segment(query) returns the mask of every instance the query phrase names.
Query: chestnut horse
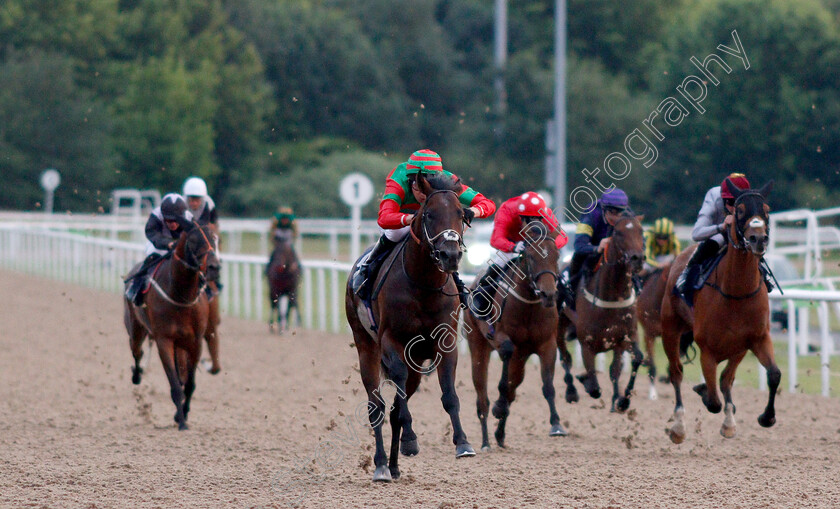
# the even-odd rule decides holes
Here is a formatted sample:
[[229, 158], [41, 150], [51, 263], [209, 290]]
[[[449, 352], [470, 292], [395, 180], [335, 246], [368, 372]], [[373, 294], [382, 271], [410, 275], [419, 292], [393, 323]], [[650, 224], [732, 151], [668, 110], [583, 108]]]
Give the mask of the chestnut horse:
[[[735, 435], [736, 427], [731, 391], [737, 367], [748, 351], [752, 351], [767, 371], [769, 394], [767, 406], [757, 420], [762, 427], [772, 427], [775, 423], [774, 401], [781, 378], [781, 372], [775, 363], [774, 352], [769, 329], [769, 307], [767, 289], [759, 269], [759, 263], [767, 248], [769, 237], [769, 207], [765, 202], [772, 187], [772, 180], [759, 190], [740, 190], [727, 179], [727, 185], [735, 197], [734, 221], [727, 231], [728, 246], [725, 254], [702, 288], [695, 292], [693, 311], [671, 291], [663, 298], [661, 314], [664, 349], [669, 360], [669, 371], [676, 398], [673, 420], [669, 435], [673, 443], [681, 443], [685, 437], [684, 411], [680, 387], [683, 375], [680, 359], [680, 336], [684, 334], [692, 335], [699, 348], [701, 365], [705, 382], [694, 387], [709, 411], [718, 414], [722, 408], [716, 385], [717, 364], [728, 361], [720, 376], [720, 389], [724, 397], [725, 417], [720, 433], [728, 439]], [[672, 290], [695, 247], [691, 245], [674, 262], [666, 288]]]
[[[499, 420], [495, 434], [496, 441], [500, 447], [504, 447], [505, 427], [510, 405], [515, 399], [516, 389], [524, 380], [526, 360], [533, 354], [538, 355], [541, 364], [542, 392], [549, 406], [550, 418], [550, 436], [566, 436], [568, 432], [562, 427], [555, 405], [554, 372], [556, 361], [557, 330], [558, 316], [556, 303], [559, 253], [555, 243], [556, 232], [547, 232], [547, 228], [539, 219], [529, 223], [525, 235], [527, 239], [525, 252], [510, 262], [495, 294], [491, 308], [487, 310], [487, 320], [479, 320], [470, 312], [465, 311], [464, 328], [469, 342], [472, 361], [472, 375], [477, 397], [477, 411], [482, 430], [482, 451], [490, 451], [487, 424], [489, 401], [487, 391], [488, 365], [492, 349], [498, 351], [503, 363], [499, 389], [499, 398], [493, 406], [493, 415]], [[495, 332], [491, 339], [487, 334], [490, 322], [494, 324]]]
[[656, 387], [655, 342], [657, 337], [662, 335], [660, 312], [671, 264], [669, 263], [643, 276], [643, 288], [638, 298], [637, 308], [638, 318], [644, 332], [645, 352], [646, 356], [643, 365], [647, 365], [650, 382], [649, 393], [649, 399], [654, 400], [658, 398]]
[[[458, 295], [451, 273], [456, 271], [463, 252], [464, 213], [456, 193], [461, 187], [460, 181], [454, 182], [447, 177], [426, 177], [420, 172], [417, 177], [418, 188], [426, 197], [410, 225], [410, 238], [406, 237], [386, 258], [374, 281], [371, 308], [367, 308], [351, 289], [352, 271], [346, 289], [346, 314], [359, 356], [361, 377], [368, 396], [368, 413], [376, 444], [374, 481], [388, 482], [399, 477], [398, 453], [408, 456], [418, 455], [419, 449], [407, 403], [418, 387], [422, 375], [436, 369], [442, 393], [441, 401], [450, 418], [457, 457], [474, 456], [475, 452], [468, 442], [459, 418], [459, 400], [455, 390], [455, 376], [458, 354], [456, 346], [457, 341]], [[381, 393], [380, 370], [385, 374], [381, 385], [390, 385], [397, 393], [390, 411], [391, 437], [390, 461], [384, 447], [382, 427], [385, 416], [385, 400]], [[433, 360], [428, 369], [422, 365], [427, 360]]]
[[[595, 355], [612, 349], [613, 359], [610, 368], [610, 377], [613, 388], [611, 411], [623, 412], [628, 409], [638, 368], [643, 360], [643, 355], [637, 344], [637, 331], [636, 298], [632, 277], [641, 270], [644, 258], [644, 241], [640, 217], [625, 211], [616, 222], [610, 242], [601, 255], [594, 273], [586, 278], [582, 278], [576, 290], [576, 330], [581, 346], [584, 365], [586, 373], [578, 376], [588, 394], [595, 399], [600, 398], [601, 392], [595, 370]], [[622, 366], [622, 353], [632, 349], [632, 372], [623, 396], [619, 396], [619, 382]], [[565, 313], [561, 317], [557, 343], [562, 355], [565, 348], [565, 334], [570, 320]], [[570, 360], [563, 358], [564, 367], [568, 372]]]
[[208, 326], [210, 311], [205, 289], [207, 282], [216, 280], [219, 273], [219, 263], [215, 250], [215, 234], [209, 226], [194, 225], [193, 228], [182, 233], [171, 256], [165, 257], [155, 268], [150, 278], [153, 291], [148, 291], [143, 306], [138, 307], [124, 297], [124, 322], [129, 335], [131, 349], [135, 362], [132, 379], [133, 384], [140, 384], [142, 371], [140, 364], [143, 353], [143, 341], [147, 336], [156, 343], [163, 366], [170, 385], [171, 397], [176, 408], [175, 420], [180, 430], [188, 429], [186, 422], [192, 394], [195, 388], [195, 373], [201, 351], [202, 341]]
[[[273, 332], [275, 321], [279, 322], [278, 332], [281, 333], [288, 328], [289, 321], [293, 308], [299, 325], [301, 321], [297, 303], [297, 291], [301, 270], [299, 260], [295, 252], [291, 241], [284, 238], [274, 238], [274, 249], [272, 253], [266, 270], [268, 281], [271, 310], [269, 316], [269, 330]], [[283, 297], [287, 298], [285, 313], [281, 306], [280, 302]]]

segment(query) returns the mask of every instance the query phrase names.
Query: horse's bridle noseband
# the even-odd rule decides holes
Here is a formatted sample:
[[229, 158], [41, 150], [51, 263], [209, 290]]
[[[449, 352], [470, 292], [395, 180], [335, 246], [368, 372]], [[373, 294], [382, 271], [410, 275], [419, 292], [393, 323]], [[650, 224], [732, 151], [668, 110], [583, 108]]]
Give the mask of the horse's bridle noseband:
[[[732, 246], [736, 249], [744, 251], [751, 251], [751, 244], [739, 227], [737, 220], [736, 219], [735, 224], [736, 239], [729, 239]], [[753, 190], [749, 190], [738, 196], [733, 204], [735, 209], [741, 203], [742, 199], [748, 196], [758, 196], [764, 205], [765, 199], [763, 195], [757, 191]], [[767, 218], [762, 215], [762, 219], [767, 227], [766, 235], [769, 241], [769, 224]], [[727, 228], [726, 232], [728, 237], [729, 230]]]
[[[433, 236], [429, 234], [426, 222], [426, 217], [427, 211], [424, 210], [420, 218], [424, 239], [430, 250], [430, 255], [439, 268], [442, 263], [440, 250], [436, 248], [435, 241], [443, 236], [444, 242], [454, 241], [458, 243], [458, 247], [461, 252], [466, 252], [466, 247], [463, 241], [463, 228], [460, 233], [453, 229], [444, 229]], [[414, 241], [423, 246], [423, 242], [413, 231], [412, 224], [417, 217], [416, 214], [409, 225], [410, 233]], [[451, 190], [436, 190], [426, 196], [426, 203], [428, 203], [432, 196], [442, 193], [451, 193], [457, 197], [457, 194]], [[464, 229], [468, 224], [464, 222]]]

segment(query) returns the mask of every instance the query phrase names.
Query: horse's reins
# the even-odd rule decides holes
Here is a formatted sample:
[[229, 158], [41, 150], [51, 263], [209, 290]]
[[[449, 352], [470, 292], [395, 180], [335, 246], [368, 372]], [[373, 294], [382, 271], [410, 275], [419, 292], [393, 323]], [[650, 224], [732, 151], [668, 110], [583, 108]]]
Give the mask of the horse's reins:
[[150, 279], [150, 284], [164, 300], [173, 305], [180, 307], [193, 307], [200, 299], [202, 294], [207, 286], [207, 282], [204, 273], [206, 271], [207, 259], [210, 253], [215, 251], [213, 244], [207, 237], [204, 232], [198, 224], [194, 223], [198, 229], [209, 248], [204, 254], [200, 262], [196, 256], [196, 265], [190, 264], [186, 259], [182, 258], [178, 255], [177, 250], [172, 250], [173, 258], [192, 271], [198, 272], [201, 283], [195, 298], [191, 301], [187, 303], [178, 302], [171, 298], [152, 276]]
[[[635, 304], [637, 296], [635, 289], [631, 288], [631, 294], [627, 298], [617, 301], [610, 301], [604, 300], [590, 292], [586, 288], [583, 284], [583, 293], [586, 300], [590, 302], [593, 306], [608, 309], [616, 309], [629, 307]], [[624, 263], [628, 263], [630, 259], [627, 251], [623, 255], [613, 262], [608, 261], [608, 254], [612, 243], [612, 239], [608, 242], [593, 272], [597, 272], [601, 265], [614, 266]]]

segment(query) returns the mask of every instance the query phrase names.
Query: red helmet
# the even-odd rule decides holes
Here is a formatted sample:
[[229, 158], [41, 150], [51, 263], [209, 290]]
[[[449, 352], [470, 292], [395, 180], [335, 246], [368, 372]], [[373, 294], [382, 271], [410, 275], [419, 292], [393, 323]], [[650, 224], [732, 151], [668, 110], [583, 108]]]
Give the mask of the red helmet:
[[526, 216], [539, 217], [546, 213], [541, 214], [540, 211], [544, 211], [547, 207], [545, 200], [537, 192], [526, 192], [519, 197], [515, 208], [519, 216]]
[[[731, 173], [727, 178], [739, 189], [743, 190], [750, 189], [750, 184], [744, 174], [738, 173]], [[721, 184], [721, 197], [725, 199], [734, 199], [734, 196], [728, 187], [725, 178]]]

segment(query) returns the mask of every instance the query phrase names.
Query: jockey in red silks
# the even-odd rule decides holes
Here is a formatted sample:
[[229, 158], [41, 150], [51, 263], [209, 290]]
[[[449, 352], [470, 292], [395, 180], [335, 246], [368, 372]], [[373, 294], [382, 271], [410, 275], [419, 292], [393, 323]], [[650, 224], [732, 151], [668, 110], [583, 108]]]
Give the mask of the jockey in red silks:
[[[422, 195], [416, 183], [417, 174], [422, 172], [427, 179], [448, 178], [459, 183], [458, 197], [464, 208], [465, 220], [468, 224], [473, 218], [486, 218], [493, 214], [496, 208], [492, 201], [468, 186], [461, 184], [458, 177], [443, 169], [440, 155], [430, 150], [425, 149], [414, 152], [406, 162], [395, 167], [387, 177], [385, 193], [380, 203], [378, 224], [383, 234], [368, 255], [360, 260], [358, 268], [353, 277], [352, 287], [356, 294], [364, 300], [369, 300], [371, 296], [370, 282], [374, 279], [379, 266], [394, 246], [409, 234], [411, 221], [421, 206], [419, 199]], [[456, 271], [453, 275], [463, 304], [466, 301], [464, 287]]]
[[[491, 238], [491, 246], [497, 249], [491, 259], [491, 263], [473, 291], [470, 308], [474, 315], [481, 319], [487, 312], [500, 279], [504, 273], [508, 263], [523, 253], [529, 240], [522, 234], [530, 220], [540, 220], [551, 231], [556, 231], [555, 245], [560, 249], [567, 244], [568, 238], [555, 216], [542, 197], [537, 192], [527, 192], [510, 199], [503, 203], [495, 215], [493, 232]], [[559, 285], [558, 309], [562, 304], [565, 288]]]

